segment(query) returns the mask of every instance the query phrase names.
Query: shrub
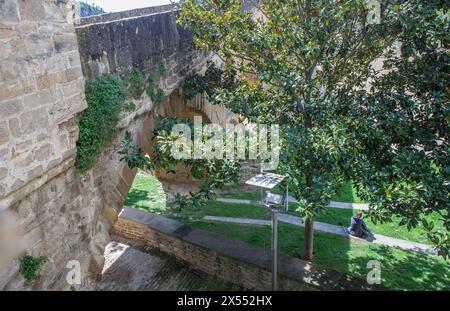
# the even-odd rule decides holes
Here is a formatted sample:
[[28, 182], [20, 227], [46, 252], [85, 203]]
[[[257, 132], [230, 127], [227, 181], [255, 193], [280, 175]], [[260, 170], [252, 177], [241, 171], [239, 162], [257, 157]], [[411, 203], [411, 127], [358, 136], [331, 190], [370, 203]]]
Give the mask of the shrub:
[[95, 160], [95, 156], [101, 153], [102, 146], [111, 142], [113, 137], [118, 131], [118, 124], [120, 120], [120, 112], [123, 108], [123, 104], [127, 96], [126, 90], [122, 80], [111, 75], [104, 75], [94, 79], [88, 80], [86, 84], [86, 99], [89, 107], [83, 112], [79, 120], [79, 126], [80, 134], [77, 143], [77, 153], [76, 166], [79, 171], [84, 172], [91, 168]]
[[47, 257], [42, 256], [37, 258], [32, 256], [26, 255], [20, 259], [20, 266], [19, 270], [22, 275], [25, 279], [25, 282], [26, 286], [29, 286], [36, 280], [40, 277], [40, 269], [43, 264], [47, 261]]

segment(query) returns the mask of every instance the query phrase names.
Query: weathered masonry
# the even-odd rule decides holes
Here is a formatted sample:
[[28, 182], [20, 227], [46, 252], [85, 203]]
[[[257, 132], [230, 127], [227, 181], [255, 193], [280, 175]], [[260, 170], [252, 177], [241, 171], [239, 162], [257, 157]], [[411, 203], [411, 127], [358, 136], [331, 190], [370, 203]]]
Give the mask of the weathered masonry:
[[[151, 150], [150, 133], [158, 117], [202, 115], [210, 121], [222, 124], [233, 121], [234, 115], [209, 104], [200, 96], [187, 103], [179, 93], [179, 84], [186, 74], [203, 68], [209, 56], [193, 49], [192, 34], [178, 27], [169, 6], [102, 15], [74, 23], [74, 6], [70, 0], [2, 0], [0, 7], [0, 223], [0, 248], [2, 255], [0, 261], [0, 290], [25, 289], [23, 278], [19, 271], [19, 257], [26, 253], [35, 257], [44, 256], [48, 258], [42, 268], [41, 277], [31, 289], [65, 289], [70, 287], [66, 280], [67, 263], [72, 260], [80, 261], [84, 289], [92, 288], [103, 265], [103, 251], [110, 238], [111, 225], [115, 222], [136, 173], [120, 163], [116, 151], [125, 131], [129, 131], [145, 151]], [[135, 102], [136, 110], [123, 116], [120, 126], [121, 132], [110, 146], [103, 151], [93, 168], [81, 176], [74, 167], [78, 135], [77, 118], [87, 106], [84, 93], [84, 77], [91, 77], [104, 73], [118, 74], [129, 72], [134, 65], [144, 71], [152, 69], [161, 59], [167, 64], [168, 73], [160, 82], [166, 96], [163, 102], [155, 104], [147, 97]], [[160, 177], [168, 193], [183, 190], [185, 184], [179, 183]], [[184, 180], [177, 175], [177, 181]]]
[[[119, 160], [117, 151], [126, 130], [145, 152], [150, 152], [152, 145], [151, 131], [158, 119], [164, 116], [192, 117], [200, 114], [206, 121], [223, 125], [236, 122], [236, 116], [222, 108], [210, 104], [200, 95], [190, 101], [184, 100], [179, 85], [188, 73], [203, 71], [211, 55], [194, 49], [192, 42], [192, 34], [178, 26], [171, 5], [96, 16], [75, 21], [75, 7], [71, 0], [0, 0], [0, 290], [35, 289], [69, 289], [71, 285], [66, 278], [73, 265], [67, 263], [80, 262], [82, 281], [76, 289], [94, 289], [104, 263], [104, 251], [115, 223], [118, 232], [130, 238], [140, 239], [162, 249], [165, 242], [176, 246], [164, 250], [194, 265], [208, 264], [206, 271], [248, 288], [268, 288], [267, 254], [260, 250], [250, 248], [264, 260], [258, 263], [253, 257], [243, 258], [229, 252], [248, 247], [221, 237], [218, 247], [212, 241], [215, 235], [193, 232], [208, 239], [208, 243], [203, 243], [198, 239], [190, 240], [193, 234], [165, 231], [155, 225], [155, 218], [150, 215], [135, 218], [123, 216], [118, 223], [118, 216], [136, 173]], [[108, 73], [120, 75], [129, 73], [134, 66], [147, 73], [155, 69], [162, 60], [169, 69], [159, 82], [165, 96], [163, 102], [155, 103], [145, 95], [139, 100], [134, 100], [135, 109], [121, 115], [120, 132], [111, 144], [105, 147], [92, 168], [82, 175], [75, 169], [76, 145], [79, 136], [78, 117], [87, 107], [84, 88], [85, 79]], [[284, 258], [298, 268], [286, 274], [285, 288], [298, 289], [339, 288], [343, 284], [350, 286], [343, 275], [335, 275], [330, 284], [303, 284], [303, 279], [311, 276], [305, 272], [306, 262]], [[41, 277], [29, 287], [24, 283], [19, 260], [24, 254], [48, 257], [41, 270]], [[182, 171], [173, 176], [156, 172], [167, 195], [176, 192], [186, 192], [197, 185]], [[240, 272], [228, 276], [220, 272], [222, 268], [231, 273], [236, 269]], [[166, 220], [169, 225], [182, 226]], [[247, 173], [255, 167], [246, 167]], [[199, 256], [191, 257], [189, 251]]]
[[[190, 264], [194, 267], [244, 288], [252, 290], [271, 290], [272, 281], [271, 266], [271, 256], [270, 252], [258, 247], [220, 235], [205, 231], [192, 228], [173, 220], [143, 212], [135, 209], [124, 208], [115, 226], [115, 232], [121, 236], [136, 242], [140, 245], [154, 247], [181, 260]], [[339, 272], [320, 268], [314, 264], [300, 259], [284, 255], [279, 255], [279, 290], [286, 290], [387, 290], [383, 287], [378, 285], [368, 285], [365, 280], [349, 276]]]

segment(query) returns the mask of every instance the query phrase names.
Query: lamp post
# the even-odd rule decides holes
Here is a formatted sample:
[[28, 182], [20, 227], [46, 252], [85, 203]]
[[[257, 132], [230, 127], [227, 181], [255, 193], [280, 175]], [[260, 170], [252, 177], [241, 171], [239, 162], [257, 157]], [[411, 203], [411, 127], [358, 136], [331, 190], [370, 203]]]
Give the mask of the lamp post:
[[[278, 265], [277, 267], [278, 251], [277, 243], [278, 237], [278, 211], [277, 206], [283, 206], [283, 203], [287, 203], [288, 197], [283, 198], [283, 196], [269, 192], [267, 192], [264, 198], [264, 205], [271, 210], [271, 218], [272, 222], [271, 225], [272, 229], [271, 244], [272, 255], [271, 253], [272, 261], [272, 290], [275, 291], [277, 290], [277, 275]], [[261, 188], [262, 193], [266, 189], [272, 189], [284, 180], [284, 176], [270, 173], [263, 173], [258, 175], [251, 178], [250, 180], [246, 181], [246, 184], [255, 186]], [[287, 210], [287, 205], [285, 207]]]
[[278, 263], [277, 265], [278, 259], [278, 248], [277, 244], [278, 238], [278, 210], [274, 208], [271, 208], [272, 224], [272, 290], [275, 291], [277, 290], [277, 277]]

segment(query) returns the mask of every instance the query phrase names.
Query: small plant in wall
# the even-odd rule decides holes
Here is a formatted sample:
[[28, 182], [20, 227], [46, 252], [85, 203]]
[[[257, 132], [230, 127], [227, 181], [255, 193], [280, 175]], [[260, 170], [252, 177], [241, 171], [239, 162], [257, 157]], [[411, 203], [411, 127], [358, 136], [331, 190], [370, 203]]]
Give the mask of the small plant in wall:
[[26, 254], [21, 258], [20, 259], [20, 266], [19, 270], [25, 280], [25, 286], [31, 286], [35, 280], [36, 281], [40, 276], [40, 270], [42, 266], [48, 259], [48, 258], [44, 256], [38, 257], [34, 257]]
[[167, 74], [167, 69], [166, 65], [164, 61], [160, 61], [158, 65], [158, 69], [154, 72], [149, 75], [148, 77], [146, 91], [147, 95], [150, 97], [153, 102], [157, 103], [162, 102], [165, 96], [164, 92], [157, 82], [159, 81], [159, 79]]

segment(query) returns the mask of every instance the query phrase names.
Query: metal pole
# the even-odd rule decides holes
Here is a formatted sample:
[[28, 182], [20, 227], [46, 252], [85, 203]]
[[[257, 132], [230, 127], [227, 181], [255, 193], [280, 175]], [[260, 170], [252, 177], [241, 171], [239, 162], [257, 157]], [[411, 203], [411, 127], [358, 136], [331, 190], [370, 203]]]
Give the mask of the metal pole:
[[287, 212], [289, 208], [289, 197], [288, 184], [286, 180], [286, 190], [285, 205], [285, 211]]
[[[260, 189], [261, 195], [261, 202], [264, 202], [265, 197], [264, 194], [264, 188], [261, 187]], [[264, 170], [263, 172], [263, 162], [261, 162], [260, 165], [260, 174], [263, 174]]]
[[278, 211], [274, 208], [272, 208], [272, 290], [277, 292], [277, 239], [277, 235], [278, 215]]

